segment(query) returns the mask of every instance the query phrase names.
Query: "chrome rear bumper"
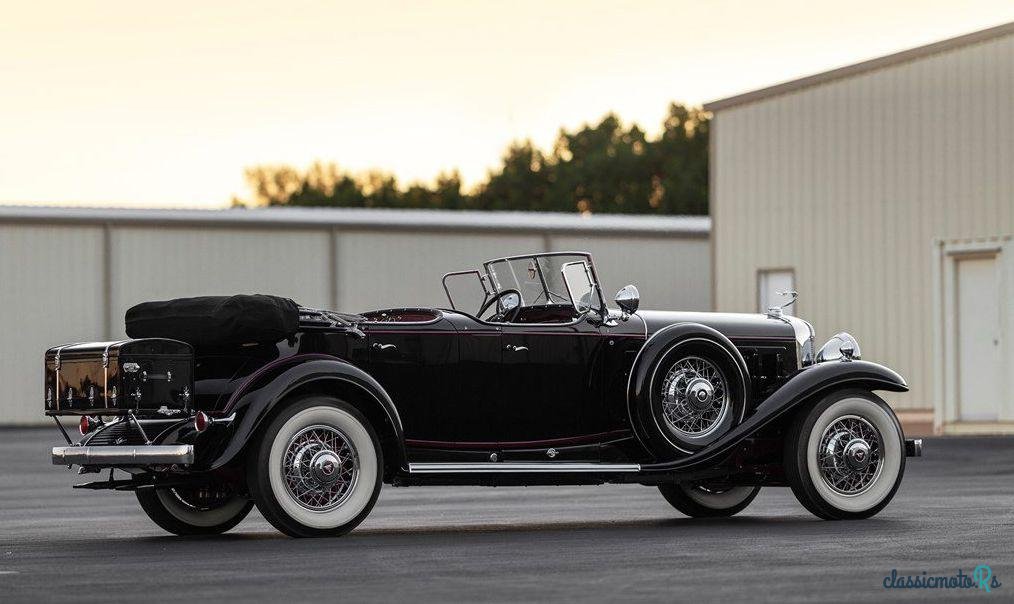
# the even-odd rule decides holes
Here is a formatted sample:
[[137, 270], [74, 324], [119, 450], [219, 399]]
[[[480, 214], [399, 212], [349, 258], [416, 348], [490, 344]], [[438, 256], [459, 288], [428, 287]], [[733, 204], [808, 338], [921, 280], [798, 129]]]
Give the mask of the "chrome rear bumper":
[[52, 448], [52, 463], [56, 465], [67, 465], [76, 464], [84, 466], [135, 466], [158, 465], [191, 465], [194, 461], [194, 445], [139, 445], [137, 446], [65, 446]]
[[905, 443], [906, 457], [922, 457], [922, 439], [906, 439]]

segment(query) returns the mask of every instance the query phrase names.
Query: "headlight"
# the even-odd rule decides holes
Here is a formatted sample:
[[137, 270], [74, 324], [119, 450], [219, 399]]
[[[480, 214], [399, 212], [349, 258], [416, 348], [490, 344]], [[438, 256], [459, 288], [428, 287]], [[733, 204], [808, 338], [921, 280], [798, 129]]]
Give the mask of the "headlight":
[[838, 360], [848, 361], [861, 359], [861, 351], [858, 342], [853, 336], [846, 332], [840, 332], [834, 336], [823, 345], [817, 353], [816, 358], [816, 363]]

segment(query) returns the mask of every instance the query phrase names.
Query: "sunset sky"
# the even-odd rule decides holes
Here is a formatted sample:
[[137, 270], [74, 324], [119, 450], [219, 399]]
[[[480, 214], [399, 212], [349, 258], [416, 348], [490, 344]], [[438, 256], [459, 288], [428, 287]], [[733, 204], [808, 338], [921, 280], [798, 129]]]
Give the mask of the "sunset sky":
[[1014, 20], [1012, 0], [854, 0], [850, 2], [615, 1], [276, 2], [5, 1], [0, 16], [0, 203], [31, 203], [221, 208], [235, 193], [244, 197], [243, 167], [266, 163], [304, 165], [321, 158], [355, 170], [380, 168], [394, 172], [404, 183], [458, 167], [468, 184], [480, 180], [512, 139], [529, 138], [549, 146], [560, 126], [573, 127], [612, 111], [655, 132], [670, 100], [695, 104]]

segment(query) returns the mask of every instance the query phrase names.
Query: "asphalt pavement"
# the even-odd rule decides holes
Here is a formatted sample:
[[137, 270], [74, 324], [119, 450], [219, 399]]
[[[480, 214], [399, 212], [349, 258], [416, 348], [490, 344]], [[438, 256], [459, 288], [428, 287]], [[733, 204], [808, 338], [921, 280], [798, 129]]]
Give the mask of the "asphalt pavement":
[[[768, 488], [738, 517], [721, 520], [690, 520], [671, 508], [654, 488], [634, 486], [497, 488], [385, 488], [373, 513], [356, 531], [340, 539], [294, 540], [281, 536], [255, 511], [228, 535], [206, 538], [168, 537], [143, 514], [132, 494], [73, 490], [69, 487], [85, 478], [49, 463], [49, 447], [61, 443], [54, 429], [0, 429], [0, 602], [83, 601], [87, 602], [282, 601], [293, 602], [429, 601], [840, 601], [978, 597], [1010, 601], [1014, 594], [1014, 438], [946, 438], [926, 440], [923, 458], [909, 459], [903, 484], [893, 502], [877, 516], [866, 521], [828, 522], [811, 517], [786, 488]], [[1001, 585], [990, 590], [883, 589], [884, 578], [895, 568], [902, 575], [971, 573], [979, 564], [988, 564]]]

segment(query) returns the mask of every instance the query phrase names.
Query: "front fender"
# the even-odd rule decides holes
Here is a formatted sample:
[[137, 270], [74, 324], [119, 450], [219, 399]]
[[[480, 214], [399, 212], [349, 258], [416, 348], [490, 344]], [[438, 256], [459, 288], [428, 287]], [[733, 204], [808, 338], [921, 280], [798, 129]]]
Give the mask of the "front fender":
[[829, 362], [815, 365], [800, 371], [758, 406], [753, 414], [718, 440], [695, 454], [670, 462], [642, 465], [642, 473], [661, 473], [682, 472], [701, 469], [719, 462], [725, 456], [733, 452], [738, 444], [788, 412], [826, 392], [843, 387], [862, 387], [870, 390], [907, 391], [909, 387], [900, 375], [887, 367], [867, 361]]
[[[316, 382], [339, 382], [359, 389], [375, 401], [392, 436], [391, 441], [395, 448], [393, 458], [386, 461], [395, 467], [402, 467], [406, 462], [403, 426], [395, 405], [383, 387], [365, 371], [341, 359], [324, 355], [309, 355], [301, 360], [298, 355], [279, 366], [257, 374], [233, 394], [225, 410], [226, 414], [235, 412], [236, 418], [228, 428], [231, 433], [226, 444], [210, 463], [208, 469], [216, 469], [234, 460], [249, 442], [271, 412], [288, 395], [303, 386]], [[383, 426], [375, 426], [379, 436]]]

